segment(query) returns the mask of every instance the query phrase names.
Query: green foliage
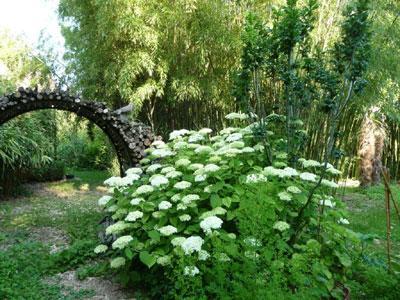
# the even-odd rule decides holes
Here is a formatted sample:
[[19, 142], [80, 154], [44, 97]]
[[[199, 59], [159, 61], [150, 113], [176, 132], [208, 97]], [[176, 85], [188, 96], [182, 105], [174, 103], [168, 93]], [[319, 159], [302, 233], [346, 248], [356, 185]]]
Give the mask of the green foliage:
[[[239, 50], [238, 25], [234, 15], [235, 3], [223, 1], [179, 1], [175, 2], [145, 1], [75, 1], [65, 0], [60, 2], [59, 11], [63, 26], [63, 33], [68, 51], [66, 57], [69, 62], [69, 71], [75, 73], [77, 86], [89, 98], [109, 101], [115, 107], [127, 102], [133, 102], [136, 113], [141, 112], [141, 117], [162, 130], [165, 122], [170, 126], [179, 127], [188, 125], [194, 126], [206, 115], [210, 122], [217, 119], [207, 112], [225, 108], [231, 102], [229, 73], [237, 63], [236, 58]], [[179, 118], [179, 113], [173, 120], [165, 119], [165, 111], [182, 109], [186, 111], [189, 106], [193, 113], [191, 119]]]
[[[137, 271], [138, 264], [145, 268], [161, 270], [150, 274], [166, 273], [169, 280], [156, 289], [155, 294], [174, 283], [174, 292], [178, 298], [222, 298], [227, 295], [239, 299], [254, 294], [261, 298], [270, 295], [280, 289], [288, 292], [292, 289], [316, 297], [343, 297], [343, 291], [338, 287], [338, 283], [343, 284], [357, 254], [355, 250], [359, 244], [357, 235], [340, 224], [345, 216], [342, 203], [328, 195], [330, 189], [338, 186], [333, 182], [325, 179], [318, 193], [308, 203], [308, 192], [323, 172], [323, 165], [317, 161], [300, 160], [299, 171], [286, 166], [284, 156], [276, 154], [280, 161], [279, 167], [268, 166], [263, 145], [254, 138], [253, 131], [259, 124], [254, 123], [245, 128], [226, 128], [218, 135], [210, 137], [208, 127], [197, 131], [175, 131], [170, 134], [170, 143], [154, 142], [153, 147], [146, 150], [148, 156], [142, 161], [143, 167], [129, 169], [125, 178], [113, 177], [105, 182], [113, 188], [113, 195], [101, 198], [99, 202], [117, 223], [106, 228], [106, 234], [114, 234], [118, 237], [106, 255], [111, 257], [111, 268], [116, 269], [126, 283]], [[304, 225], [296, 227], [301, 210], [309, 221]], [[101, 244], [94, 250], [102, 254], [107, 247]], [[249, 118], [243, 114], [231, 114], [228, 118]], [[278, 145], [279, 137], [271, 138], [271, 145]], [[337, 174], [337, 170], [329, 165], [329, 173]], [[156, 274], [150, 282], [160, 280]], [[241, 265], [242, 272], [236, 275]]]

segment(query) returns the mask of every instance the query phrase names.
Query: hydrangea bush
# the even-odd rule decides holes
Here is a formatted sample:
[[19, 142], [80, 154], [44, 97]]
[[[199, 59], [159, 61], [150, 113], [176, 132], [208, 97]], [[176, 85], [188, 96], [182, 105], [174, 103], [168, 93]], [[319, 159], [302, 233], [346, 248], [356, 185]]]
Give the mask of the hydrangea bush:
[[[129, 169], [124, 178], [113, 177], [104, 182], [110, 187], [109, 194], [100, 198], [99, 203], [115, 222], [106, 229], [106, 234], [116, 236], [112, 245], [99, 245], [94, 252], [110, 257], [110, 267], [121, 273], [137, 272], [138, 264], [162, 270], [176, 282], [174, 286], [182, 296], [207, 297], [216, 297], [215, 291], [205, 288], [214, 278], [211, 270], [217, 266], [223, 266], [224, 280], [230, 281], [228, 274], [235, 271], [229, 268], [239, 264], [251, 263], [255, 268], [250, 279], [265, 287], [277, 273], [284, 274], [280, 283], [292, 292], [302, 288], [317, 288], [320, 294], [340, 297], [341, 291], [338, 287], [345, 282], [347, 269], [351, 264], [350, 251], [356, 241], [355, 234], [345, 227], [348, 223], [342, 204], [330, 195], [337, 186], [333, 179], [341, 173], [329, 164], [323, 173], [330, 177], [321, 181], [321, 186], [310, 200], [309, 192], [315, 185], [325, 166], [318, 161], [299, 159], [297, 169], [286, 166], [286, 154], [273, 147], [273, 166], [267, 164], [266, 145], [279, 145], [283, 141], [268, 131], [268, 144], [255, 138], [258, 122], [245, 127], [228, 127], [213, 135], [211, 129], [205, 128], [198, 131], [180, 130], [171, 132], [168, 143], [156, 141], [146, 150], [147, 156], [141, 162], [141, 167]], [[234, 113], [227, 116], [234, 123], [245, 122], [248, 116]], [[300, 210], [304, 216], [299, 219]]]

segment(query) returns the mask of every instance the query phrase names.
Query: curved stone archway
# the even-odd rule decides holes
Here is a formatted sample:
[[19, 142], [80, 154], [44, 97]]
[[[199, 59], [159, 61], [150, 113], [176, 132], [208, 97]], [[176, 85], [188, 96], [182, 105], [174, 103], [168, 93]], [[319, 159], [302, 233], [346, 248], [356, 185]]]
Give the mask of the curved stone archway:
[[121, 173], [130, 167], [137, 165], [140, 159], [144, 157], [144, 149], [150, 145], [154, 138], [152, 131], [149, 127], [141, 123], [134, 123], [130, 122], [123, 116], [123, 108], [112, 112], [106, 107], [105, 103], [89, 101], [85, 101], [78, 97], [72, 97], [65, 91], [37, 91], [36, 89], [24, 88], [19, 88], [17, 92], [8, 95], [0, 98], [0, 125], [22, 114], [33, 111], [43, 109], [53, 109], [69, 111], [88, 119], [100, 127], [109, 138], [116, 151], [121, 168]]

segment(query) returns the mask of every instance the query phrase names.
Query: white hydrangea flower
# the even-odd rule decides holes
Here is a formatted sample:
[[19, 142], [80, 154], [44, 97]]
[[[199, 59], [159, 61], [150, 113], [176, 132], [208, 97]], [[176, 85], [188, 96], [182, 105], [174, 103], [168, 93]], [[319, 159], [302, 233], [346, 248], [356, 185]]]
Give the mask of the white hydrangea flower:
[[187, 276], [193, 277], [201, 272], [199, 270], [196, 266], [186, 266], [184, 269], [184, 275]]
[[214, 164], [207, 164], [206, 166], [205, 164], [204, 171], [205, 173], [209, 173], [216, 172], [221, 169], [220, 168], [220, 167]]
[[266, 177], [262, 174], [250, 174], [246, 176], [246, 183], [250, 184], [252, 183], [265, 182], [267, 181], [267, 177]]
[[175, 171], [175, 168], [171, 166], [167, 166], [169, 167], [165, 167], [161, 169], [160, 173], [163, 174], [167, 174], [167, 173]]
[[282, 170], [284, 171], [278, 176], [283, 177], [288, 177], [297, 176], [299, 175], [297, 171], [297, 170], [294, 169], [290, 167], [286, 167]]
[[203, 135], [206, 135], [212, 133], [213, 130], [209, 128], [203, 128], [199, 130], [199, 133]]
[[180, 245], [186, 255], [190, 255], [191, 254], [194, 252], [199, 252], [204, 242], [204, 240], [199, 236], [191, 236], [183, 241]]
[[191, 143], [195, 143], [201, 141], [205, 139], [203, 135], [198, 133], [193, 133], [195, 134], [190, 135], [188, 139], [188, 142]]
[[139, 187], [136, 190], [136, 194], [141, 195], [141, 194], [145, 194], [153, 192], [154, 190], [153, 186], [149, 185], [143, 185]]
[[190, 143], [192, 144], [188, 144], [187, 148], [190, 149], [196, 149], [202, 145], [195, 143]]
[[126, 171], [126, 175], [130, 175], [135, 174], [140, 175], [144, 172], [143, 171], [141, 168], [135, 167], [133, 168], [131, 168]]
[[166, 201], [162, 201], [158, 206], [159, 210], [166, 210], [172, 207], [172, 204], [170, 202]]
[[322, 164], [317, 161], [313, 160], [304, 160], [303, 159], [302, 164], [304, 168], [313, 167], [320, 167], [321, 165]]
[[140, 203], [141, 202], [146, 201], [142, 198], [133, 198], [130, 202], [131, 205], [139, 205]]
[[182, 198], [182, 202], [186, 205], [190, 204], [192, 201], [196, 201], [200, 199], [200, 196], [196, 194], [189, 194], [187, 195]]
[[210, 256], [210, 254], [205, 250], [202, 250], [198, 251], [198, 260], [202, 261], [206, 261]]
[[117, 205], [112, 205], [105, 210], [108, 212], [113, 212], [117, 211], [118, 207]]
[[230, 134], [233, 132], [237, 131], [240, 129], [238, 128], [228, 127], [226, 128], [221, 130], [220, 133], [221, 135]]
[[162, 158], [175, 155], [175, 153], [169, 149], [165, 148], [163, 149], [157, 149], [152, 152], [152, 155], [158, 158]]
[[281, 177], [280, 175], [282, 174], [283, 170], [275, 168], [272, 166], [267, 166], [269, 167], [265, 167], [263, 171], [264, 175], [269, 176], [277, 176]]
[[176, 237], [171, 240], [171, 244], [174, 246], [181, 246], [181, 244], [187, 239], [184, 237]]
[[183, 141], [180, 141], [176, 142], [173, 146], [174, 150], [179, 150], [187, 148], [188, 144], [187, 142]]
[[199, 174], [201, 175], [196, 175], [195, 178], [195, 182], [202, 182], [206, 180], [207, 176], [208, 175], [203, 175]]
[[344, 218], [340, 218], [338, 221], [339, 224], [342, 224], [347, 225], [351, 223], [347, 220], [349, 219]]
[[211, 216], [204, 219], [204, 220], [200, 222], [200, 226], [206, 234], [210, 234], [212, 231], [212, 229], [218, 229], [222, 227], [223, 222], [219, 217], [213, 216]]
[[186, 189], [190, 187], [191, 187], [192, 184], [190, 182], [186, 181], [179, 181], [181, 182], [177, 182], [174, 186], [174, 188], [182, 190]]
[[178, 193], [179, 194], [175, 194], [175, 195], [171, 197], [171, 201], [176, 202], [177, 202], [181, 199], [181, 195]]
[[104, 181], [104, 184], [111, 187], [123, 187], [127, 186], [131, 184], [135, 181], [141, 178], [140, 177], [140, 176], [136, 174], [131, 174], [124, 177], [112, 177]]
[[226, 119], [231, 120], [236, 120], [234, 119], [241, 120], [245, 120], [249, 118], [249, 116], [247, 114], [243, 113], [238, 113], [232, 112], [225, 116]]
[[324, 199], [326, 200], [320, 200], [319, 204], [322, 205], [333, 208], [333, 207], [337, 206], [335, 205], [337, 204], [329, 199]]
[[118, 238], [118, 239], [113, 242], [112, 247], [114, 249], [122, 249], [126, 247], [133, 239], [133, 237], [129, 235], [125, 235], [127, 236], [122, 236]]
[[287, 193], [289, 192], [283, 191], [279, 193], [278, 192], [278, 196], [280, 200], [285, 201], [291, 201], [292, 199], [292, 198], [291, 194]]
[[178, 212], [180, 210], [186, 210], [187, 208], [187, 206], [182, 203], [178, 203], [177, 208]]
[[98, 254], [106, 252], [108, 250], [108, 246], [103, 244], [99, 245], [94, 249], [94, 251], [97, 255]]
[[148, 173], [153, 173], [159, 169], [163, 167], [162, 166], [161, 164], [153, 164], [149, 166], [148, 167], [146, 171]]
[[176, 130], [170, 133], [169, 136], [169, 140], [173, 140], [177, 138], [185, 135], [189, 133], [190, 131], [186, 129], [182, 129], [180, 130]]
[[182, 158], [180, 159], [175, 162], [175, 166], [178, 167], [185, 167], [189, 165], [191, 164], [189, 163], [191, 163], [189, 159], [185, 158]]
[[220, 156], [212, 156], [207, 160], [212, 163], [217, 163], [221, 161], [222, 160]]
[[200, 146], [196, 148], [194, 152], [198, 154], [208, 154], [214, 151], [213, 150], [210, 146]]
[[165, 146], [165, 142], [164, 142], [160, 140], [158, 140], [154, 141], [151, 145], [154, 147], [159, 148], [163, 148]]
[[126, 258], [120, 257], [116, 257], [118, 258], [114, 258], [110, 263], [111, 268], [118, 268], [124, 265], [125, 265], [126, 260], [124, 259]]
[[235, 148], [239, 149], [244, 148], [245, 145], [244, 142], [240, 141], [236, 141], [231, 143], [227, 146], [231, 148]]
[[175, 178], [181, 176], [182, 176], [182, 172], [178, 171], [172, 171], [166, 174], [167, 179], [168, 178]]
[[256, 151], [251, 147], [245, 147], [242, 149], [242, 153], [251, 153]]
[[179, 216], [180, 221], [185, 222], [189, 221], [191, 220], [191, 216], [187, 214], [186, 214]]
[[233, 133], [229, 135], [226, 139], [227, 142], [232, 142], [241, 140], [243, 137], [244, 136], [240, 133]]
[[328, 187], [333, 188], [338, 188], [339, 186], [338, 184], [332, 181], [324, 179], [322, 179], [321, 184]]
[[165, 185], [169, 183], [168, 178], [162, 175], [158, 174], [151, 177], [150, 181], [152, 186], [154, 186], [158, 187], [162, 185]]
[[316, 182], [316, 178], [317, 176], [315, 174], [307, 172], [304, 172], [300, 174], [300, 178], [305, 181], [307, 181]]
[[112, 198], [112, 196], [106, 195], [104, 196], [102, 196], [98, 201], [98, 205], [101, 206], [105, 206]]
[[167, 225], [167, 226], [162, 227], [157, 230], [161, 233], [161, 234], [165, 236], [169, 236], [175, 233], [177, 233], [177, 228], [171, 225]]
[[301, 191], [298, 187], [294, 186], [289, 186], [287, 189], [287, 191], [293, 194], [297, 194], [301, 193]]
[[189, 170], [196, 170], [204, 168], [204, 165], [200, 163], [192, 163], [194, 164], [190, 164], [188, 167]]
[[162, 256], [157, 258], [157, 263], [162, 266], [165, 266], [170, 264], [171, 262], [171, 257], [167, 255], [168, 256]]
[[129, 212], [125, 219], [125, 221], [133, 222], [143, 217], [143, 212], [139, 211], [135, 210], [137, 211]]
[[130, 226], [129, 224], [124, 222], [125, 221], [119, 221], [111, 225], [106, 228], [106, 233], [107, 235], [112, 234], [116, 234], [121, 232], [126, 229]]
[[290, 227], [291, 226], [287, 223], [283, 221], [277, 221], [273, 226], [273, 228], [282, 232], [288, 230]]

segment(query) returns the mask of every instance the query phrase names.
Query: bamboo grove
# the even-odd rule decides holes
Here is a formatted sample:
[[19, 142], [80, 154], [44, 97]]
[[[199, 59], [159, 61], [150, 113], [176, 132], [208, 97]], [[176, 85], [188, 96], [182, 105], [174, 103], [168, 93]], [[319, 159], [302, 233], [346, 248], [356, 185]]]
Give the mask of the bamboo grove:
[[[157, 133], [162, 134], [176, 128], [223, 127], [226, 113], [238, 110], [250, 110], [262, 116], [274, 113], [287, 116], [281, 130], [288, 138], [287, 152], [294, 160], [299, 155], [322, 160], [326, 152], [349, 177], [360, 176], [360, 171], [374, 169], [372, 160], [377, 159], [390, 169], [393, 177], [399, 178], [400, 149], [399, 77], [400, 4], [393, 0], [371, 1], [362, 0], [256, 1], [210, 1], [206, 0], [174, 1], [133, 0], [125, 1], [81, 1], [61, 0], [59, 12], [68, 51], [66, 56], [69, 72], [74, 74], [71, 87], [91, 99], [107, 98], [114, 107], [131, 102], [135, 107], [134, 116], [150, 124]], [[362, 141], [367, 135], [375, 137], [369, 144]], [[362, 128], [375, 131], [367, 134]], [[374, 126], [365, 126], [370, 120]]]

